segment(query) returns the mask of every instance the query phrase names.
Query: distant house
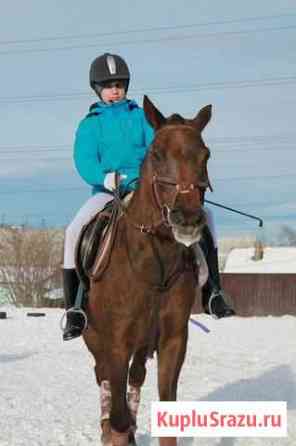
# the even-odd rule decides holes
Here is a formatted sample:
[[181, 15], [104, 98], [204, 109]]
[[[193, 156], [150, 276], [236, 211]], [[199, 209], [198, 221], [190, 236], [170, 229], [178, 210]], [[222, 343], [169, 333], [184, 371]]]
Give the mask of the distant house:
[[234, 249], [230, 252], [227, 258], [222, 278], [223, 287], [230, 298], [239, 316], [287, 315], [285, 314], [296, 315], [296, 247], [265, 247], [262, 260], [254, 260], [254, 256], [255, 252], [254, 248]]

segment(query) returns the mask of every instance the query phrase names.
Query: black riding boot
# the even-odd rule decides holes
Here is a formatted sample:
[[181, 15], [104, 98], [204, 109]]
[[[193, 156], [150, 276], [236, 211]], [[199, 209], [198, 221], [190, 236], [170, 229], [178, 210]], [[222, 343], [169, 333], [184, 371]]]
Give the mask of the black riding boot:
[[73, 339], [80, 336], [85, 326], [85, 318], [82, 312], [69, 310], [74, 307], [79, 285], [80, 282], [75, 269], [63, 269], [63, 279], [64, 295], [65, 309], [67, 310], [66, 317], [66, 325], [63, 331], [63, 340], [65, 341]]
[[202, 289], [202, 303], [205, 313], [210, 314], [217, 318], [229, 317], [235, 315], [235, 311], [225, 301], [221, 287], [218, 260], [218, 251], [214, 244], [212, 236], [208, 227], [204, 226], [202, 238], [199, 243], [205, 256], [207, 263], [209, 274], [208, 280]]

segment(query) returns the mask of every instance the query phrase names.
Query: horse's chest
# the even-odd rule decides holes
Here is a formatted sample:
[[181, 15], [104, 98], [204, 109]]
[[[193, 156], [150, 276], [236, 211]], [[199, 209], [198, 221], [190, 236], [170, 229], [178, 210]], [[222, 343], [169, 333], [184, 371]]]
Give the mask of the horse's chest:
[[129, 265], [128, 266], [130, 274], [134, 277], [136, 281], [142, 281], [151, 287], [157, 287], [163, 285], [169, 275], [176, 265], [176, 256], [168, 253], [160, 255], [156, 254], [152, 246], [145, 245], [144, 241], [139, 243], [128, 254]]

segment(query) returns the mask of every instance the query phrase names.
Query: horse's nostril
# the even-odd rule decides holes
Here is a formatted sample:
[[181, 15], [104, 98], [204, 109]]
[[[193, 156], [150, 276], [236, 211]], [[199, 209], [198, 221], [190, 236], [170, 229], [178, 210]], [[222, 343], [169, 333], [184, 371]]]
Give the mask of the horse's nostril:
[[170, 213], [170, 217], [173, 223], [177, 225], [181, 225], [185, 223], [185, 219], [183, 214], [181, 210], [179, 209], [172, 209]]
[[194, 224], [199, 224], [203, 222], [203, 214], [199, 213], [200, 214], [195, 215], [194, 220]]
[[204, 222], [204, 213], [202, 209], [197, 209], [193, 211], [189, 212], [185, 212], [181, 209], [179, 208], [175, 208], [170, 211], [170, 220], [173, 225], [184, 226], [184, 227], [191, 226], [197, 226], [195, 227], [202, 225]]

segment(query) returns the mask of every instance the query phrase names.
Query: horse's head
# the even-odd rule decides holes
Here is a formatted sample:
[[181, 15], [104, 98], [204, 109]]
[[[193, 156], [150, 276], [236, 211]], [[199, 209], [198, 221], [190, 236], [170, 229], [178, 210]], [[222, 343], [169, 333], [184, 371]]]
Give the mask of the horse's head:
[[189, 246], [200, 239], [201, 231], [206, 222], [203, 207], [203, 196], [206, 189], [211, 187], [208, 177], [207, 168], [207, 162], [211, 153], [202, 140], [201, 133], [211, 118], [211, 104], [200, 110], [194, 119], [184, 119], [182, 116], [175, 114], [166, 119], [145, 95], [143, 104], [146, 117], [155, 130], [155, 137], [150, 149], [147, 160], [149, 167], [155, 201], [171, 227], [175, 239], [184, 245]]

